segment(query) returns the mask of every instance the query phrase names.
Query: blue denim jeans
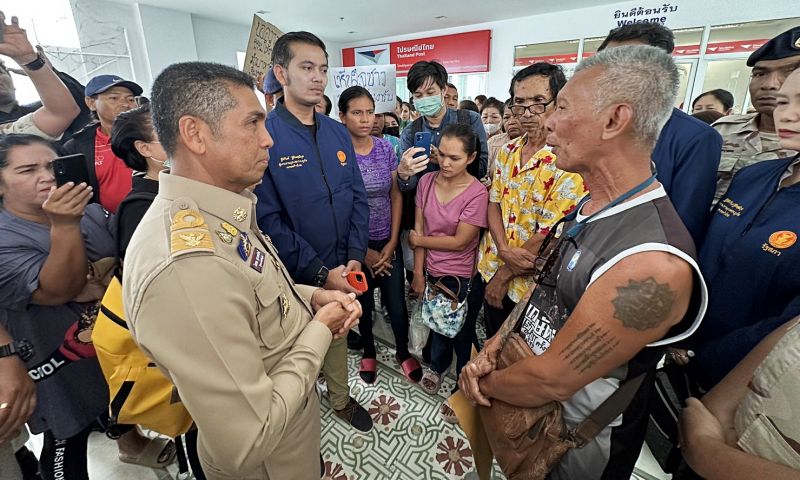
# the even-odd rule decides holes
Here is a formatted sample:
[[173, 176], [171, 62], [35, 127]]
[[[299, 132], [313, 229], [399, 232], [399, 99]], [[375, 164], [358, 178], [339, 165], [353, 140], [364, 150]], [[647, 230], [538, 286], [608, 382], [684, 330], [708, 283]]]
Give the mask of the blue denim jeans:
[[[399, 357], [404, 359], [410, 356], [408, 349], [409, 320], [405, 296], [405, 275], [402, 258], [402, 252], [399, 245], [392, 263], [391, 276], [380, 276], [374, 279], [364, 267], [369, 290], [358, 298], [362, 306], [363, 314], [359, 323], [359, 331], [362, 337], [364, 348], [364, 357], [375, 358], [376, 354], [375, 343], [373, 332], [373, 320], [372, 315], [375, 308], [374, 292], [377, 287], [381, 294], [381, 302], [387, 309], [393, 333], [395, 337], [396, 349]], [[388, 240], [377, 241], [371, 240], [368, 243], [369, 248], [380, 252], [388, 242]]]

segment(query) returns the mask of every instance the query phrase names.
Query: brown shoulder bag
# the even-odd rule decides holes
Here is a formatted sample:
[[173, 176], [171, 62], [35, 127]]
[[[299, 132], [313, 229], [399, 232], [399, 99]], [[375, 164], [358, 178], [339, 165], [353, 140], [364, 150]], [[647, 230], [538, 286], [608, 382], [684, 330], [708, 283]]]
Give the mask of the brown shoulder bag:
[[[588, 417], [571, 431], [562, 418], [562, 404], [554, 400], [538, 407], [518, 407], [493, 398], [491, 408], [480, 407], [479, 412], [489, 444], [498, 463], [509, 480], [544, 480], [565, 454], [572, 448], [580, 448], [590, 441], [626, 409], [644, 380], [646, 373], [642, 374], [625, 382]], [[497, 357], [497, 371], [527, 358], [535, 355], [523, 337], [519, 332], [530, 295], [526, 295], [506, 321], [504, 328], [511, 329]]]

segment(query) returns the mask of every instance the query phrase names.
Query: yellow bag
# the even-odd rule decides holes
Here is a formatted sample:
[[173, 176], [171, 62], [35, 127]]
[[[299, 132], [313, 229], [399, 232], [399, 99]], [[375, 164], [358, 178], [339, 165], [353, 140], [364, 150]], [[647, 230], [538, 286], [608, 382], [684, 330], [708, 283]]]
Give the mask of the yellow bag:
[[92, 338], [99, 362], [110, 391], [110, 415], [112, 424], [139, 425], [145, 428], [173, 438], [186, 433], [192, 424], [192, 419], [179, 398], [173, 384], [139, 348], [133, 339], [125, 321], [122, 300], [122, 287], [120, 282], [115, 276], [107, 288], [101, 303], [101, 308], [93, 331]]

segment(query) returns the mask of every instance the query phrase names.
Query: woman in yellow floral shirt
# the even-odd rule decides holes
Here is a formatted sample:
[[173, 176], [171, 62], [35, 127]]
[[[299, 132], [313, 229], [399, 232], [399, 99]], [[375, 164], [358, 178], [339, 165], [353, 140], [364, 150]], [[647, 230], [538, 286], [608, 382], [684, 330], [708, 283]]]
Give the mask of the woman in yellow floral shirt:
[[490, 194], [489, 213], [489, 231], [483, 237], [480, 247], [478, 269], [486, 285], [485, 296], [485, 316], [488, 336], [493, 336], [516, 304], [533, 284], [531, 274], [536, 253], [541, 242], [555, 223], [572, 210], [587, 192], [579, 175], [558, 169], [555, 156], [545, 144], [545, 122], [555, 108], [555, 99], [566, 80], [560, 67], [545, 63], [537, 63], [523, 69], [514, 76], [511, 83], [512, 104], [510, 108], [525, 132], [523, 136], [504, 146], [498, 153]]

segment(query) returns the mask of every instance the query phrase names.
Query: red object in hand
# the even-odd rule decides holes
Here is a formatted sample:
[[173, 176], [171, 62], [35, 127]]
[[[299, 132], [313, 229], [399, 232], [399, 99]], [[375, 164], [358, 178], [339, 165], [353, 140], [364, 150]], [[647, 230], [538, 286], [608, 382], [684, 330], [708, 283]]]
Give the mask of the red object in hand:
[[368, 287], [365, 276], [363, 272], [356, 271], [348, 273], [347, 278], [348, 283], [354, 288], [360, 292], [358, 293], [363, 293], [367, 291]]

